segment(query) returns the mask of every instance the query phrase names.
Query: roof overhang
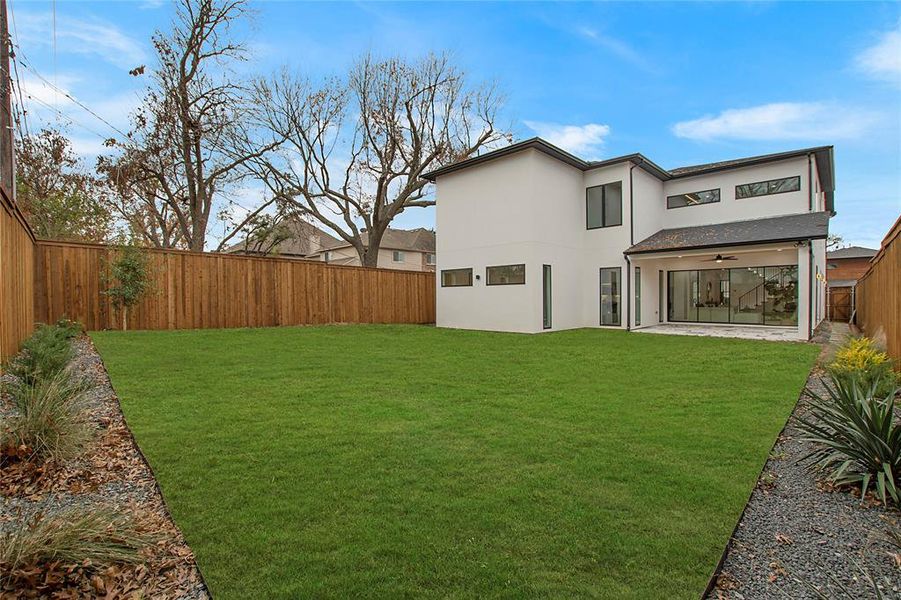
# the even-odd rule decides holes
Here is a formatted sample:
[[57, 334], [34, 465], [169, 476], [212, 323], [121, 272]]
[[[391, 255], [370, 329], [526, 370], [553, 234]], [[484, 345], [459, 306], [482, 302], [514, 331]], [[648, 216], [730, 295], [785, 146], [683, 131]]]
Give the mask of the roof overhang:
[[786, 243], [817, 239], [825, 239], [828, 235], [829, 213], [824, 212], [789, 215], [725, 223], [668, 229], [663, 229], [628, 248], [623, 254], [630, 255], [655, 254], [665, 252], [684, 251]]

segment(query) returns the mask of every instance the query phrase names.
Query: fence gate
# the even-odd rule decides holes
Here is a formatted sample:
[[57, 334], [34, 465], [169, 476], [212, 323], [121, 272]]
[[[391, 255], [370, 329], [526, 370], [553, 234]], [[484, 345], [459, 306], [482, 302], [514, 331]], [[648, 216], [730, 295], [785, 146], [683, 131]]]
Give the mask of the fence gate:
[[827, 306], [827, 318], [832, 321], [845, 322], [849, 322], [853, 309], [853, 287], [828, 287]]

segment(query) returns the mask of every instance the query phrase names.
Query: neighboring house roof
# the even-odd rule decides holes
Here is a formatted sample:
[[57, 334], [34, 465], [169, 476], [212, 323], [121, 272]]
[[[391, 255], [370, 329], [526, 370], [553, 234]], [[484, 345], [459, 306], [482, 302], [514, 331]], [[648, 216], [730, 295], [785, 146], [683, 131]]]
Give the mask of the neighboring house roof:
[[509, 146], [436, 169], [422, 175], [424, 179], [434, 182], [440, 176], [528, 149], [534, 149], [581, 170], [586, 171], [623, 162], [631, 162], [663, 181], [711, 173], [731, 169], [745, 167], [810, 155], [815, 157], [823, 189], [826, 194], [826, 210], [832, 212], [834, 208], [834, 167], [832, 146], [814, 147], [772, 154], [761, 155], [698, 165], [685, 166], [667, 170], [660, 167], [638, 152], [601, 161], [586, 161], [567, 152], [540, 138], [535, 137]]
[[724, 223], [661, 230], [630, 247], [624, 254], [635, 254], [677, 250], [684, 250], [792, 241], [812, 239], [823, 239], [827, 237], [830, 214], [826, 212], [815, 212]]
[[338, 243], [337, 239], [310, 223], [298, 217], [289, 217], [283, 221], [282, 226], [287, 228], [285, 239], [271, 245], [272, 234], [261, 240], [245, 239], [225, 249], [226, 253], [238, 253], [261, 254], [272, 245], [272, 249], [267, 253], [285, 256], [305, 256], [317, 252], [326, 245]]
[[[385, 249], [431, 253], [435, 252], [436, 244], [436, 237], [434, 231], [423, 228], [408, 230], [387, 228], [384, 233], [381, 242], [380, 247]], [[336, 239], [327, 245], [323, 246], [322, 250], [331, 250], [352, 246], [348, 242]], [[368, 232], [364, 231], [361, 234], [361, 240], [364, 245], [368, 245]]]
[[827, 253], [827, 259], [850, 259], [871, 258], [877, 254], [878, 250], [857, 246], [850, 246], [850, 247], [838, 249]]

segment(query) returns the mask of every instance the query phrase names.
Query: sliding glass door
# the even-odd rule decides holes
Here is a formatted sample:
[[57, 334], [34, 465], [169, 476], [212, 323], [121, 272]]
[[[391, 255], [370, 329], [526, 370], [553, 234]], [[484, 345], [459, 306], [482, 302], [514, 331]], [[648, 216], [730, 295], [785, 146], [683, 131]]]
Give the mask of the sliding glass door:
[[600, 325], [620, 326], [620, 314], [621, 274], [621, 268], [617, 267], [615, 268], [604, 268], [600, 269]]
[[796, 326], [798, 317], [798, 266], [777, 266], [773, 267], [747, 267], [728, 269], [711, 269], [668, 272], [668, 320], [674, 322], [728, 323]]

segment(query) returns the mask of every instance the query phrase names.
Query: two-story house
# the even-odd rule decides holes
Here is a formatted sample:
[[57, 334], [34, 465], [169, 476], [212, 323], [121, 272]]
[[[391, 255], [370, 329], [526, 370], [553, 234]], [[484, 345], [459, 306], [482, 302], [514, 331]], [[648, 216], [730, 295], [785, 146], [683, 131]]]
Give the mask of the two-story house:
[[834, 175], [832, 147], [821, 147], [665, 170], [639, 153], [590, 163], [536, 138], [429, 172], [425, 177], [437, 184], [437, 326], [524, 333], [584, 327], [641, 328], [671, 323], [705, 323], [787, 328], [793, 339], [808, 339], [825, 314], [825, 241], [833, 208]]

